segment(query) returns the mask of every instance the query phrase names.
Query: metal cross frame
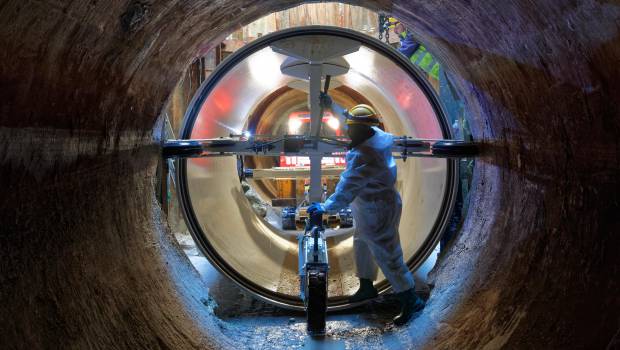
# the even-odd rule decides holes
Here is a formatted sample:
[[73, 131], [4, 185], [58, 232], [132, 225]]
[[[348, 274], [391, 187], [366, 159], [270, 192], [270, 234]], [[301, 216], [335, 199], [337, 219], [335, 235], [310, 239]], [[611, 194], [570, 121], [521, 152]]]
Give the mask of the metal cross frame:
[[[327, 94], [331, 77], [347, 74], [350, 66], [343, 56], [360, 50], [361, 42], [336, 36], [327, 40], [321, 36], [307, 36], [303, 42], [295, 38], [281, 39], [271, 45], [272, 50], [289, 57], [282, 63], [280, 69], [283, 74], [295, 77], [309, 82], [310, 131], [305, 135], [287, 135], [280, 137], [254, 135], [249, 137], [242, 135], [233, 135], [212, 139], [169, 140], [164, 143], [163, 154], [165, 158], [182, 157], [257, 156], [278, 156], [282, 155], [305, 156], [310, 157], [310, 181], [309, 198], [311, 202], [320, 202], [322, 193], [321, 172], [321, 157], [338, 157], [344, 154], [350, 141], [345, 138], [330, 138], [321, 136], [323, 109], [321, 94]], [[477, 154], [477, 148], [474, 143], [452, 140], [415, 139], [407, 136], [395, 137], [392, 150], [395, 157], [405, 160], [409, 157], [431, 157], [452, 158], [473, 156]], [[344, 117], [337, 113], [343, 125]], [[324, 80], [324, 92], [320, 91]], [[343, 109], [334, 103], [338, 110]]]

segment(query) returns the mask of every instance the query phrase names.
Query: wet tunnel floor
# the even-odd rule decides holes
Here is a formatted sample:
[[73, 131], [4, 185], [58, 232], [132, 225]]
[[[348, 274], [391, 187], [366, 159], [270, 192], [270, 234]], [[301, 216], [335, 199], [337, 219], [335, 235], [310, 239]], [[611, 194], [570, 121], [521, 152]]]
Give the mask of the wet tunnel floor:
[[327, 317], [325, 336], [314, 338], [307, 335], [306, 328], [305, 313], [286, 309], [272, 305], [254, 297], [220, 274], [197, 249], [189, 236], [177, 235], [177, 239], [209, 288], [209, 294], [215, 303], [214, 311], [220, 320], [220, 328], [223, 334], [252, 349], [388, 349], [404, 349], [410, 342], [409, 335], [405, 329], [395, 327], [391, 321], [393, 316], [399, 312], [399, 304], [394, 295], [389, 294], [378, 298], [357, 308], [329, 313]]

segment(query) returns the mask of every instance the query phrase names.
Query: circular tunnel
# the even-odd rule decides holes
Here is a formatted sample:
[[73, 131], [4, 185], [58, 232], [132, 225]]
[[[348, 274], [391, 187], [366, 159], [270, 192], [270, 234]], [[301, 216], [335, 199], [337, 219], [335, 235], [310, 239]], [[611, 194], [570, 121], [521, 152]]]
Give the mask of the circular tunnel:
[[[165, 219], [154, 198], [152, 183], [160, 154], [158, 114], [194, 53], [220, 41], [227, 32], [264, 14], [302, 3], [298, 1], [152, 2], [29, 2], [10, 0], [0, 5], [0, 39], [2, 103], [0, 180], [3, 186], [0, 244], [0, 346], [4, 348], [245, 348], [253, 336], [235, 333], [213, 314], [208, 292], [166, 229]], [[620, 317], [618, 192], [620, 115], [617, 105], [620, 95], [620, 44], [617, 25], [620, 11], [614, 1], [586, 1], [492, 2], [362, 1], [361, 5], [395, 14], [452, 71], [454, 83], [467, 102], [474, 139], [484, 144], [482, 156], [477, 159], [468, 213], [462, 231], [439, 260], [433, 272], [434, 288], [423, 312], [405, 328], [380, 332], [369, 346], [362, 331], [344, 334], [348, 345], [405, 348], [618, 348], [618, 321]], [[266, 346], [291, 345], [286, 332], [274, 334]]]
[[[369, 36], [340, 28], [312, 26], [276, 32], [248, 45], [226, 60], [204, 83], [189, 107], [181, 133], [182, 138], [200, 139], [226, 137], [235, 132], [248, 131], [249, 120], [257, 106], [273, 99], [272, 94], [290, 85], [300, 84], [301, 80], [283, 74], [280, 68], [287, 56], [273, 51], [271, 47], [286, 39], [304, 42], [340, 43], [340, 37], [363, 46], [344, 57], [351, 67], [345, 75], [334, 77], [335, 94], [346, 95], [352, 91], [374, 106], [382, 118], [383, 128], [390, 133], [426, 139], [451, 139], [450, 129], [437, 97], [418, 72], [394, 49]], [[202, 251], [219, 270], [253, 293], [277, 305], [303, 310], [303, 303], [299, 297], [297, 237], [280, 226], [257, 215], [244, 196], [240, 179], [236, 177], [238, 160], [234, 157], [188, 159], [180, 162], [178, 174], [179, 193], [185, 216], [192, 234]], [[449, 221], [457, 187], [456, 162], [450, 159], [411, 158], [397, 162], [399, 178], [397, 187], [404, 201], [399, 230], [405, 260], [413, 271], [430, 255]], [[352, 295], [358, 287], [354, 266], [352, 229], [328, 232], [329, 282], [329, 310], [347, 307], [346, 297]], [[381, 273], [375, 283], [378, 290], [383, 293], [390, 286]], [[285, 124], [287, 115], [280, 115], [271, 125]], [[258, 129], [259, 134], [273, 134], [276, 130]]]

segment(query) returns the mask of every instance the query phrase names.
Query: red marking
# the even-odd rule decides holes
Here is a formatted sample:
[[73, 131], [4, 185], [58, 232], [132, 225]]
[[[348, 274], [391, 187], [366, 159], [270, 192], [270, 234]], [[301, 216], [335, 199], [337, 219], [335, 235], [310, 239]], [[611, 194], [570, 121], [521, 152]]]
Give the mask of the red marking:
[[[310, 161], [309, 157], [297, 156], [290, 156], [280, 155], [280, 167], [310, 167]], [[345, 158], [341, 157], [323, 157], [321, 163], [324, 166], [345, 166], [346, 164]]]

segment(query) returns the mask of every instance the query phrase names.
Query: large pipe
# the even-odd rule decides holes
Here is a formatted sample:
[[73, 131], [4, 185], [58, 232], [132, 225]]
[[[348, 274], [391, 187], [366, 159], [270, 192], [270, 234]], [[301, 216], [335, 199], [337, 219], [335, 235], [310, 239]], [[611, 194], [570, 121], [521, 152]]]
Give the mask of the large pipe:
[[[240, 1], [62, 2], [9, 0], [0, 5], [1, 158], [0, 179], [2, 186], [0, 234], [0, 343], [2, 348], [242, 348], [248, 336], [224, 337], [221, 324], [202, 302], [209, 305], [207, 294], [167, 235], [150, 187], [158, 152], [149, 137], [166, 100], [194, 53], [221, 40], [226, 33], [269, 12], [301, 3], [297, 1]], [[486, 155], [476, 164], [470, 209], [462, 232], [435, 269], [435, 286], [424, 312], [392, 340], [407, 348], [604, 348], [618, 343], [619, 238], [618, 205], [620, 113], [616, 105], [620, 97], [618, 6], [611, 1], [441, 1], [361, 1], [372, 8], [388, 10], [407, 24], [453, 73], [457, 88], [466, 96], [475, 139], [487, 142]], [[350, 346], [363, 345], [363, 339], [351, 335]]]
[[[377, 108], [387, 132], [431, 139], [451, 138], [450, 129], [432, 89], [404, 58], [390, 47], [370, 37], [350, 31], [326, 27], [302, 27], [266, 36], [237, 52], [219, 67], [204, 84], [188, 109], [181, 136], [194, 139], [225, 137], [232, 132], [241, 133], [253, 109], [271, 94], [295, 79], [280, 72], [280, 67], [286, 56], [274, 52], [270, 47], [283, 40], [308, 41], [340, 42], [344, 37], [364, 45], [357, 51], [344, 56], [350, 66], [349, 73], [336, 78], [345, 86], [367, 98]], [[244, 287], [264, 298], [279, 305], [302, 309], [297, 280], [297, 242], [294, 236], [258, 217], [244, 197], [239, 178], [235, 176], [237, 164], [234, 157], [207, 159], [191, 159], [179, 165], [179, 192], [189, 227], [202, 250], [219, 269]], [[455, 161], [443, 159], [411, 159], [398, 162], [399, 180], [397, 186], [403, 197], [403, 213], [399, 227], [405, 259], [413, 270], [417, 268], [433, 250], [449, 219], [457, 187]], [[329, 239], [330, 277], [329, 292], [332, 307], [346, 307], [346, 297], [357, 290], [353, 253], [353, 239], [350, 233]], [[380, 291], [385, 291], [389, 286], [381, 274], [376, 282]]]

